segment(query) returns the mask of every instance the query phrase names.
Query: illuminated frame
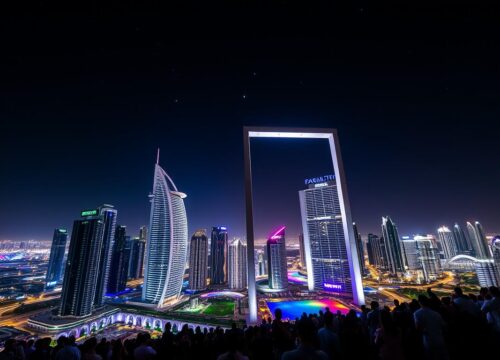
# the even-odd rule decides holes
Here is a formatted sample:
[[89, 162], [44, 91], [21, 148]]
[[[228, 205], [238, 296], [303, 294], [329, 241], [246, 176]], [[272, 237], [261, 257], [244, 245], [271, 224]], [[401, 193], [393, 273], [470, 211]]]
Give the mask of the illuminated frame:
[[[336, 129], [298, 128], [278, 128], [256, 127], [244, 127], [243, 131], [245, 186], [246, 224], [248, 279], [249, 323], [257, 323], [257, 299], [255, 274], [254, 241], [253, 200], [250, 139], [255, 137], [270, 138], [328, 139], [333, 166], [336, 177], [338, 193], [344, 229], [351, 278], [354, 304], [361, 305], [365, 303], [360, 268], [358, 261], [357, 250], [354, 233], [343, 165], [340, 153], [340, 147]], [[306, 264], [311, 269], [312, 264]]]

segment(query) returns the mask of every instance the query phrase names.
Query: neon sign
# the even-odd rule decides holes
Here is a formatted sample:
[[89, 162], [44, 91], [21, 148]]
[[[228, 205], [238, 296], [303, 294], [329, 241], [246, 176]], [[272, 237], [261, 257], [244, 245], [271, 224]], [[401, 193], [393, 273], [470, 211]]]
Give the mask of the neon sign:
[[97, 215], [97, 210], [85, 210], [81, 212], [81, 216], [83, 217], [88, 216], [93, 216]]
[[338, 284], [327, 283], [323, 283], [323, 288], [326, 290], [341, 291], [342, 289], [342, 285]]
[[326, 175], [318, 177], [305, 179], [305, 185], [315, 184], [320, 183], [324, 183], [330, 181], [334, 181], [335, 179], [335, 175], [331, 174], [327, 175]]

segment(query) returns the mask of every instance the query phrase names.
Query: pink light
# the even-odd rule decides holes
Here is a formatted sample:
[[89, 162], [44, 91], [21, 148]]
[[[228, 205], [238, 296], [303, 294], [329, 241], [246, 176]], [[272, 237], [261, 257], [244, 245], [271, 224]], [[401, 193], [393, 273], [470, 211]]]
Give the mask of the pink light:
[[285, 230], [286, 226], [283, 226], [273, 234], [273, 235], [269, 238], [274, 240], [277, 239], [281, 236], [283, 235], [279, 233], [283, 232]]

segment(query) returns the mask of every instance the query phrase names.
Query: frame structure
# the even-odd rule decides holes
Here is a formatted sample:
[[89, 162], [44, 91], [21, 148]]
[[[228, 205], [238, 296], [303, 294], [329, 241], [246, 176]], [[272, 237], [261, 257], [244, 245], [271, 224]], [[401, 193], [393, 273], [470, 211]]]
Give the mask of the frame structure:
[[253, 199], [250, 140], [255, 137], [268, 138], [292, 138], [315, 139], [328, 139], [332, 161], [337, 183], [339, 201], [341, 210], [350, 272], [354, 303], [358, 305], [364, 304], [364, 296], [360, 268], [352, 223], [352, 220], [343, 165], [340, 153], [340, 147], [336, 129], [300, 128], [279, 128], [257, 127], [243, 127], [244, 153], [246, 223], [248, 279], [249, 323], [257, 323], [257, 299], [255, 275], [254, 242]]

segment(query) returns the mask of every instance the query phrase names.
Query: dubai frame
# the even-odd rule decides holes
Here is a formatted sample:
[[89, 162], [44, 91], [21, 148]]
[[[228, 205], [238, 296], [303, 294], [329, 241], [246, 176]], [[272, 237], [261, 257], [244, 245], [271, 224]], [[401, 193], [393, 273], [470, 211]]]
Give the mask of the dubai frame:
[[250, 139], [259, 137], [264, 138], [328, 139], [331, 156], [336, 179], [344, 232], [352, 286], [353, 302], [358, 305], [364, 304], [364, 295], [355, 239], [345, 177], [337, 133], [335, 129], [296, 128], [243, 127], [245, 186], [246, 224], [248, 279], [249, 323], [257, 323], [257, 300], [255, 274], [254, 241], [253, 200]]

